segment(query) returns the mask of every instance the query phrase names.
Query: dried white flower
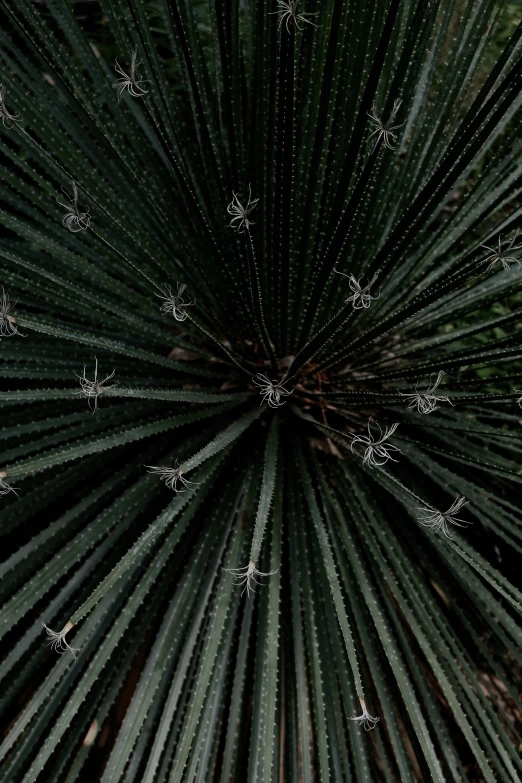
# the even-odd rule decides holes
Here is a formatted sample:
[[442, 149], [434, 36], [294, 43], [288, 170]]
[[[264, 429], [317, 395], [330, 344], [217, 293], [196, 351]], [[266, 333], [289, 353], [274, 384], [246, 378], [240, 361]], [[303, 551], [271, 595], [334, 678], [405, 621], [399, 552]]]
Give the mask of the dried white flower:
[[256, 565], [253, 561], [249, 561], [249, 563], [246, 567], [234, 569], [222, 569], [232, 574], [237, 584], [245, 586], [241, 594], [243, 595], [246, 590], [248, 597], [251, 593], [255, 593], [253, 582], [261, 586], [263, 585], [254, 577], [259, 576], [270, 576], [276, 573], [278, 569], [272, 572], [261, 572], [257, 570]]
[[[446, 396], [440, 396], [435, 393], [441, 381], [445, 374], [443, 371], [439, 371], [436, 381], [429, 387], [425, 393], [420, 393], [417, 391], [414, 393], [405, 393], [399, 392], [400, 395], [410, 399], [408, 406], [410, 408], [417, 408], [418, 413], [428, 414], [438, 409], [437, 402], [447, 402], [452, 405], [451, 400]], [[417, 383], [416, 390], [418, 385]]]
[[376, 115], [376, 109], [372, 106], [372, 112], [367, 112], [374, 129], [368, 138], [368, 140], [378, 133], [373, 149], [374, 151], [382, 138], [383, 144], [389, 149], [393, 150], [396, 148], [392, 145], [396, 142], [396, 134], [393, 132], [405, 124], [393, 125], [398, 111], [402, 102], [401, 100], [395, 99], [390, 116], [384, 124]]
[[67, 203], [63, 203], [57, 196], [57, 201], [61, 206], [67, 210], [65, 215], [62, 220], [62, 224], [73, 233], [85, 230], [89, 227], [91, 218], [90, 213], [81, 211], [78, 205], [78, 193], [76, 183], [72, 179], [72, 186], [73, 194], [71, 198], [65, 191], [63, 191], [67, 199]]
[[11, 492], [18, 496], [17, 489], [19, 489], [8, 484], [6, 480], [7, 474], [4, 470], [0, 474], [0, 496], [5, 495]]
[[283, 382], [272, 381], [264, 374], [259, 373], [251, 379], [255, 386], [260, 387], [260, 393], [262, 396], [262, 402], [268, 402], [269, 407], [276, 408], [286, 403], [280, 397], [292, 395], [292, 391], [288, 391], [283, 385]]
[[95, 362], [94, 380], [90, 381], [86, 376], [86, 368], [84, 365], [84, 371], [82, 376], [75, 374], [79, 379], [80, 381], [81, 390], [76, 394], [84, 394], [88, 399], [89, 408], [91, 408], [91, 400], [94, 400], [93, 414], [97, 410], [98, 400], [98, 396], [110, 389], [115, 388], [118, 384], [117, 382], [108, 386], [104, 385], [115, 376], [115, 371], [102, 380], [98, 380], [98, 363], [96, 357]]
[[65, 639], [67, 633], [71, 630], [73, 626], [71, 622], [68, 622], [60, 632], [54, 632], [43, 622], [43, 627], [45, 628], [49, 641], [49, 645], [52, 649], [60, 654], [62, 654], [68, 651], [76, 658], [76, 654], [79, 650], [70, 646]]
[[369, 293], [371, 287], [377, 278], [378, 273], [375, 274], [371, 280], [366, 286], [362, 287], [361, 282], [362, 278], [357, 281], [352, 274], [348, 275], [337, 270], [333, 270], [337, 273], [349, 278], [349, 285], [353, 295], [345, 299], [346, 303], [352, 302], [354, 309], [369, 308], [372, 301], [377, 299], [380, 297], [380, 293], [374, 296]]
[[120, 74], [120, 78], [112, 86], [117, 89], [118, 102], [125, 89], [133, 97], [141, 97], [149, 92], [140, 86], [140, 85], [149, 81], [147, 80], [137, 80], [135, 73], [136, 68], [140, 63], [136, 61], [137, 53], [137, 49], [134, 49], [131, 55], [131, 60], [130, 73], [128, 74], [122, 69], [117, 60], [115, 60], [115, 69], [118, 74]]
[[188, 317], [185, 308], [195, 304], [195, 300], [188, 302], [184, 302], [182, 295], [186, 288], [186, 284], [177, 284], [177, 293], [173, 294], [170, 285], [164, 285], [164, 294], [154, 294], [164, 300], [161, 306], [161, 311], [166, 314], [172, 314], [177, 321], [182, 322]]
[[463, 527], [471, 523], [453, 516], [459, 512], [461, 508], [469, 502], [462, 496], [457, 496], [456, 500], [446, 512], [441, 512], [430, 507], [418, 507], [420, 514], [418, 520], [422, 525], [431, 529], [436, 533], [441, 531], [446, 537], [451, 538], [448, 527], [449, 523], [458, 527]]
[[303, 28], [299, 26], [299, 22], [311, 24], [312, 26], [319, 27], [317, 25], [305, 17], [317, 15], [320, 12], [310, 13], [307, 12], [298, 14], [296, 13], [299, 0], [277, 0], [278, 9], [273, 12], [269, 12], [269, 15], [279, 14], [279, 23], [278, 28], [280, 29], [283, 23], [286, 22], [285, 27], [286, 25], [287, 32], [291, 32], [289, 25], [291, 25], [301, 31]]
[[4, 86], [0, 86], [0, 119], [4, 127], [8, 129], [12, 128], [18, 119], [19, 115], [14, 115], [10, 113], [7, 109], [5, 101], [6, 89]]
[[[244, 233], [245, 230], [249, 230], [250, 225], [254, 225], [254, 223], [247, 218], [260, 200], [258, 199], [251, 200], [251, 187], [249, 183], [249, 196], [246, 208], [242, 205], [237, 194], [233, 191], [233, 197], [232, 202], [228, 205], [227, 210], [228, 213], [233, 216], [228, 226], [238, 230], [238, 233]], [[233, 225], [238, 221], [239, 221], [237, 225]]]
[[385, 444], [388, 438], [393, 435], [399, 424], [395, 423], [385, 429], [384, 435], [379, 424], [375, 422], [379, 430], [379, 436], [376, 440], [371, 432], [370, 425], [372, 420], [371, 417], [367, 425], [368, 431], [368, 436], [358, 435], [351, 434], [352, 442], [351, 447], [352, 453], [354, 444], [361, 443], [366, 446], [363, 458], [363, 464], [372, 467], [378, 467], [383, 465], [390, 459], [397, 462], [391, 455], [389, 451], [396, 451], [402, 453], [400, 449], [392, 444]]
[[360, 699], [362, 710], [362, 714], [359, 716], [354, 716], [348, 719], [350, 720], [357, 721], [359, 726], [364, 726], [365, 730], [368, 731], [374, 728], [377, 722], [380, 720], [379, 717], [372, 717], [369, 713], [366, 707], [365, 701], [364, 699]]
[[[161, 479], [165, 482], [166, 486], [178, 494], [188, 489], [192, 491], [191, 486], [199, 483], [190, 481], [184, 477], [182, 467], [178, 465], [178, 461], [176, 460], [174, 468], [171, 468], [159, 466], [149, 466], [145, 465], [149, 470], [148, 472], [160, 475]], [[178, 484], [185, 488], [186, 489], [181, 489]]]
[[13, 316], [9, 314], [16, 304], [18, 300], [10, 302], [8, 296], [3, 287], [2, 288], [2, 296], [0, 300], [0, 337], [7, 337], [15, 335], [24, 336], [19, 333], [16, 324], [16, 320]]
[[490, 255], [480, 263], [482, 264], [489, 263], [486, 272], [497, 263], [500, 261], [504, 270], [509, 272], [510, 264], [517, 263], [520, 267], [521, 261], [515, 257], [509, 256], [510, 252], [518, 250], [522, 248], [522, 244], [517, 246], [515, 244], [518, 237], [518, 232], [516, 232], [514, 236], [505, 249], [502, 251], [502, 243], [501, 239], [502, 235], [499, 235], [498, 242], [498, 248], [495, 249], [485, 245], [481, 245], [479, 246], [490, 251]]

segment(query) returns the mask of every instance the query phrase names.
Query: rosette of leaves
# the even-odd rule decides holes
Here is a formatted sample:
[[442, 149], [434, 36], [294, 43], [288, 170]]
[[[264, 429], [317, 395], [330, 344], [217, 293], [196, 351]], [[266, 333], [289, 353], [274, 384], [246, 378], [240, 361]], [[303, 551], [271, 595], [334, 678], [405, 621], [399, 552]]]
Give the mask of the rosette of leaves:
[[[504, 5], [491, 0], [404, 2], [217, 0], [196, 7], [188, 0], [105, 0], [77, 6], [65, 0], [4, 0], [0, 13], [1, 286], [1, 606], [0, 777], [7, 781], [177, 782], [182, 781], [515, 781], [520, 779], [521, 596], [519, 591], [520, 523], [520, 274], [517, 251], [522, 182], [522, 26], [502, 29]], [[505, 43], [491, 65], [498, 28]]]

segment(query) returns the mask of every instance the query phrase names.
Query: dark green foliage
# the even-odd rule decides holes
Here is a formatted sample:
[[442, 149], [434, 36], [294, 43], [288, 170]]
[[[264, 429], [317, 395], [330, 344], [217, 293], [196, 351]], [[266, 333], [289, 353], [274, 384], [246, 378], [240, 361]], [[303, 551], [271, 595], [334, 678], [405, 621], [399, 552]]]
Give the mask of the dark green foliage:
[[[0, 147], [3, 238], [0, 244], [1, 457], [0, 674], [0, 778], [11, 783], [97, 781], [104, 783], [403, 781], [518, 781], [522, 777], [520, 577], [516, 564], [522, 550], [519, 396], [522, 379], [520, 196], [522, 189], [522, 29], [516, 3], [452, 0], [301, 0], [292, 16], [275, 0], [92, 0], [3, 0], [0, 4]], [[133, 78], [119, 97], [113, 85], [124, 73]], [[44, 622], [52, 635], [63, 656], [47, 649]]]

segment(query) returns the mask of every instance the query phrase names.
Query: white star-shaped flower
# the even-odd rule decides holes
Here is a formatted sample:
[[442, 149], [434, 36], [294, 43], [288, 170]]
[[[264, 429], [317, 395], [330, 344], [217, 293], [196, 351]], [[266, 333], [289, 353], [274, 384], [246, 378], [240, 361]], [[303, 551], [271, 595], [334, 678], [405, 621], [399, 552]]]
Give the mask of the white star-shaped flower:
[[73, 626], [71, 622], [68, 622], [61, 632], [54, 632], [43, 622], [43, 627], [45, 628], [49, 641], [49, 646], [56, 652], [62, 654], [68, 651], [72, 654], [73, 658], [76, 658], [76, 653], [79, 651], [78, 648], [74, 648], [67, 643], [65, 638], [67, 633], [71, 630]]
[[277, 569], [272, 572], [261, 572], [257, 570], [256, 565], [253, 561], [249, 561], [249, 563], [246, 567], [234, 569], [223, 569], [232, 574], [237, 583], [241, 585], [245, 585], [242, 594], [246, 591], [248, 596], [255, 592], [253, 585], [253, 583], [263, 586], [255, 577], [258, 576], [270, 576], [276, 573]]
[[448, 526], [449, 524], [459, 527], [464, 527], [470, 523], [455, 516], [460, 510], [465, 505], [469, 502], [462, 496], [457, 496], [457, 498], [446, 512], [441, 512], [428, 506], [417, 508], [420, 513], [418, 520], [423, 526], [427, 527], [435, 532], [442, 532], [446, 537], [451, 538]]
[[177, 459], [173, 468], [158, 466], [146, 466], [149, 470], [148, 472], [159, 475], [167, 487], [171, 489], [176, 493], [180, 493], [185, 492], [188, 488], [191, 492], [191, 486], [198, 483], [190, 481], [184, 477], [182, 467], [178, 465]]
[[360, 699], [362, 710], [362, 714], [358, 716], [354, 716], [348, 719], [350, 720], [357, 721], [359, 726], [364, 726], [365, 730], [368, 731], [374, 728], [377, 722], [380, 720], [379, 717], [372, 717], [368, 711], [365, 703], [364, 699]]
[[6, 480], [7, 474], [4, 470], [0, 474], [0, 496], [5, 495], [12, 492], [16, 495], [18, 495], [16, 487], [12, 487]]
[[367, 112], [374, 129], [368, 138], [368, 140], [377, 134], [373, 149], [374, 151], [382, 138], [384, 146], [391, 150], [395, 150], [394, 144], [396, 141], [396, 134], [393, 132], [405, 124], [393, 125], [396, 116], [402, 102], [401, 100], [395, 100], [393, 106], [390, 116], [385, 123], [376, 116], [376, 109], [372, 106], [372, 112]]
[[498, 262], [500, 262], [505, 272], [510, 270], [510, 265], [515, 263], [521, 266], [521, 260], [509, 255], [510, 252], [516, 251], [522, 248], [522, 244], [517, 246], [515, 244], [518, 237], [518, 233], [517, 231], [512, 239], [504, 249], [502, 249], [502, 245], [501, 234], [498, 238], [498, 245], [497, 249], [484, 245], [479, 246], [491, 252], [490, 255], [480, 263], [483, 264], [488, 263], [486, 272]]
[[354, 309], [368, 309], [370, 306], [372, 301], [377, 299], [380, 297], [380, 293], [376, 295], [370, 295], [370, 289], [377, 279], [377, 272], [367, 285], [362, 287], [361, 283], [362, 277], [358, 281], [351, 273], [350, 275], [334, 270], [335, 272], [348, 278], [351, 291], [353, 292], [351, 296], [346, 299], [346, 303], [351, 302]]
[[185, 308], [195, 304], [195, 300], [189, 302], [185, 302], [182, 297], [183, 293], [186, 288], [186, 284], [178, 284], [177, 289], [177, 293], [173, 294], [170, 286], [165, 284], [164, 288], [165, 294], [155, 294], [159, 297], [164, 300], [161, 306], [161, 311], [166, 314], [172, 314], [178, 322], [183, 322], [188, 316], [185, 310]]
[[280, 29], [284, 21], [287, 32], [291, 33], [290, 25], [296, 28], [300, 31], [305, 28], [300, 27], [299, 23], [306, 23], [318, 28], [318, 26], [305, 17], [318, 15], [319, 12], [311, 13], [303, 12], [298, 14], [297, 11], [299, 0], [277, 0], [278, 9], [273, 12], [269, 12], [270, 16], [274, 14], [279, 15], [279, 23], [278, 28]]
[[133, 97], [138, 98], [149, 92], [140, 86], [149, 80], [137, 80], [135, 70], [140, 63], [136, 61], [137, 53], [137, 49], [134, 49], [131, 55], [131, 60], [130, 73], [128, 74], [122, 69], [117, 60], [115, 60], [115, 70], [121, 76], [112, 86], [117, 89], [118, 100], [120, 100], [122, 93], [126, 90]]
[[94, 400], [93, 414], [96, 412], [98, 404], [98, 397], [108, 390], [116, 387], [118, 383], [112, 384], [108, 386], [104, 385], [115, 376], [115, 371], [102, 380], [98, 380], [98, 362], [96, 357], [95, 362], [94, 380], [91, 380], [86, 377], [86, 367], [84, 367], [83, 375], [81, 376], [75, 373], [80, 381], [81, 390], [75, 393], [85, 395], [88, 399], [88, 404], [91, 409], [91, 401]]
[[17, 300], [10, 302], [8, 296], [3, 287], [2, 288], [2, 296], [0, 300], [0, 337], [8, 337], [16, 335], [23, 336], [18, 331], [16, 324], [16, 320], [14, 316], [10, 315], [10, 312], [16, 304]]
[[18, 119], [19, 115], [15, 115], [10, 113], [7, 108], [5, 103], [6, 89], [4, 86], [0, 86], [0, 119], [3, 125], [7, 129], [11, 129]]
[[365, 449], [363, 457], [363, 465], [370, 467], [379, 467], [385, 464], [389, 460], [397, 462], [392, 456], [390, 452], [394, 451], [402, 453], [398, 447], [392, 444], [386, 442], [394, 433], [399, 425], [395, 423], [385, 429], [384, 434], [379, 424], [375, 422], [379, 432], [379, 438], [374, 438], [370, 428], [371, 418], [367, 424], [368, 436], [351, 434], [352, 441], [351, 448], [353, 453], [353, 447], [356, 443], [360, 443], [364, 445]]
[[228, 213], [233, 216], [228, 225], [232, 228], [237, 229], [238, 233], [244, 233], [245, 230], [249, 230], [250, 225], [255, 225], [252, 221], [249, 220], [249, 215], [258, 203], [259, 199], [251, 200], [251, 187], [249, 184], [249, 198], [246, 206], [243, 206], [239, 200], [239, 196], [234, 192], [232, 202], [228, 205], [227, 210]]
[[437, 403], [442, 402], [446, 402], [453, 406], [453, 404], [447, 396], [440, 396], [435, 393], [441, 381], [445, 374], [443, 371], [439, 371], [436, 381], [429, 387], [425, 393], [420, 393], [417, 391], [414, 393], [405, 393], [399, 392], [400, 395], [410, 399], [408, 406], [410, 408], [417, 408], [418, 413], [428, 414], [438, 409]]
[[72, 186], [73, 194], [71, 198], [64, 190], [64, 193], [67, 199], [67, 203], [61, 202], [57, 196], [56, 200], [61, 206], [67, 210], [65, 215], [62, 220], [62, 224], [73, 233], [88, 229], [90, 223], [91, 217], [88, 211], [83, 211], [79, 208], [78, 201], [78, 193], [76, 183], [72, 179]]
[[254, 384], [260, 388], [260, 393], [262, 396], [262, 403], [266, 401], [271, 408], [276, 408], [286, 403], [281, 398], [292, 394], [292, 391], [289, 391], [284, 387], [283, 382], [272, 381], [264, 374], [258, 373], [252, 380]]

